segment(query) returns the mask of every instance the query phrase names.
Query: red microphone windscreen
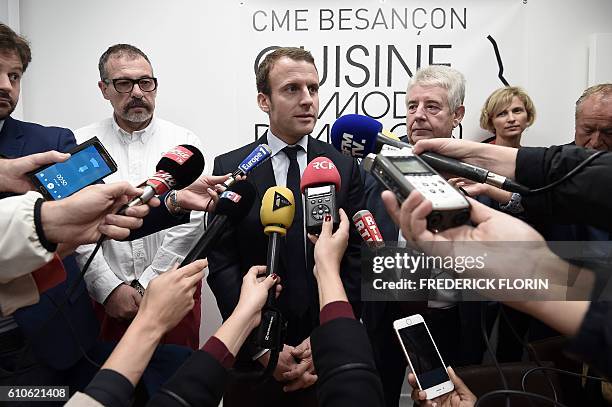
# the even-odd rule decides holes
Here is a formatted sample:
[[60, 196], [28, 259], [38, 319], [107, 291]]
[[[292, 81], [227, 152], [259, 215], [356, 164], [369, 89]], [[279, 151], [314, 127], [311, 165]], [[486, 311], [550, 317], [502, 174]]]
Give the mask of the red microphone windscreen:
[[308, 164], [301, 178], [300, 188], [302, 193], [307, 188], [324, 185], [334, 184], [337, 192], [341, 186], [341, 180], [340, 175], [333, 162], [328, 157], [317, 157]]

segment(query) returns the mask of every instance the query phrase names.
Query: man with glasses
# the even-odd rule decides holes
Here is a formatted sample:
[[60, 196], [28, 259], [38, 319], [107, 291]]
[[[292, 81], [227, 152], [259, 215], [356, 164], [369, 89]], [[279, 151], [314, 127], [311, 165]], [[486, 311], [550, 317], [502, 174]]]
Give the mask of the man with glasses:
[[[83, 142], [94, 136], [98, 137], [118, 164], [118, 171], [106, 178], [107, 182], [122, 180], [138, 185], [154, 174], [156, 165], [163, 154], [176, 145], [187, 144], [202, 147], [199, 138], [188, 130], [154, 116], [155, 103], [158, 81], [155, 77], [149, 59], [140, 49], [128, 44], [118, 44], [110, 47], [101, 55], [98, 66], [100, 75], [98, 86], [104, 98], [110, 102], [113, 108], [113, 116], [75, 131], [77, 142]], [[195, 212], [190, 222], [131, 242], [105, 241], [94, 259], [85, 277], [89, 293], [98, 304], [98, 310], [103, 311], [101, 337], [105, 340], [119, 340], [137, 312], [143, 294], [151, 280], [168, 269], [187, 254], [201, 227], [204, 212]], [[193, 349], [198, 348], [200, 317], [200, 285], [194, 296], [195, 304], [193, 309], [176, 328], [166, 335], [163, 342], [187, 346]], [[77, 248], [79, 264], [83, 267], [93, 250], [93, 244]]]

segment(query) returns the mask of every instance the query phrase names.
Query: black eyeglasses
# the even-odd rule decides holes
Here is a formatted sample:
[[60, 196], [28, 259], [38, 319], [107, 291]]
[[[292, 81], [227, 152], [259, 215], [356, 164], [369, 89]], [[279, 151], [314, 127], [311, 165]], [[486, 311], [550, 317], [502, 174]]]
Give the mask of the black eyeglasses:
[[112, 79], [105, 79], [104, 81], [107, 85], [112, 82], [113, 86], [118, 93], [129, 93], [132, 91], [135, 84], [139, 84], [138, 85], [141, 91], [145, 92], [149, 92], [154, 91], [157, 87], [157, 78], [151, 77], [152, 78], [146, 77], [145, 78], [135, 79], [124, 78]]

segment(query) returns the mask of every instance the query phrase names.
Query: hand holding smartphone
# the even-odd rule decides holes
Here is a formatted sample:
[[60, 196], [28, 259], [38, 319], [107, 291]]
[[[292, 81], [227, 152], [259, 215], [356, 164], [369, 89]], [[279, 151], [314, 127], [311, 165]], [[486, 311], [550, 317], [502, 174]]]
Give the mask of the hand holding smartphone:
[[427, 326], [423, 318], [419, 313], [411, 316], [394, 321], [394, 328], [412, 371], [416, 378], [417, 383], [420, 389], [426, 392], [428, 399], [436, 398], [453, 390], [454, 386], [447, 372], [446, 366], [438, 350]]
[[79, 145], [69, 152], [72, 156], [64, 162], [47, 165], [29, 173], [28, 175], [37, 190], [48, 200], [59, 200], [71, 195], [76, 192], [103, 179], [107, 176], [117, 171], [117, 165], [97, 137], [93, 138]]

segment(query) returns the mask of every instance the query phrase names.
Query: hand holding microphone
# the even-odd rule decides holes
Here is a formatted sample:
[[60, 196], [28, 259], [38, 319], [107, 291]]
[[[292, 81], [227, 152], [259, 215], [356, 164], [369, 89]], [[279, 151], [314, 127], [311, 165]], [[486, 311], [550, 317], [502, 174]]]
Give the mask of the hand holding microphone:
[[210, 223], [205, 231], [181, 263], [181, 267], [191, 263], [197, 259], [205, 258], [214, 245], [218, 237], [228, 222], [236, 223], [245, 217], [252, 207], [255, 197], [255, 191], [253, 186], [247, 181], [239, 181], [234, 184], [227, 190], [222, 193], [216, 207], [214, 219]]
[[172, 189], [182, 189], [193, 183], [200, 175], [204, 169], [204, 158], [201, 152], [195, 147], [190, 145], [184, 144], [175, 147], [164, 154], [156, 167], [156, 173], [143, 184], [144, 190], [143, 194], [132, 200], [119, 211], [121, 212], [130, 207], [147, 203], [154, 195], [161, 195]]
[[338, 210], [336, 200], [336, 192], [341, 188], [341, 177], [333, 162], [328, 157], [317, 157], [309, 163], [302, 176], [300, 184], [301, 191], [304, 195], [305, 203], [304, 210], [306, 222], [305, 226], [308, 233], [315, 234], [320, 233], [325, 215], [330, 215], [335, 228], [339, 223]]
[[[280, 239], [286, 235], [288, 228], [292, 225], [295, 212], [295, 202], [293, 194], [289, 188], [276, 186], [268, 189], [264, 195], [260, 210], [260, 217], [265, 233], [269, 237], [267, 259], [266, 275], [276, 275], [279, 267]], [[275, 306], [275, 292], [270, 289], [262, 316], [262, 322], [258, 331], [257, 341], [260, 348], [281, 350], [282, 346], [281, 334], [282, 324], [282, 316]], [[277, 360], [272, 362], [275, 366]]]
[[[341, 117], [332, 125], [331, 136], [332, 143], [336, 149], [344, 154], [358, 158], [362, 158], [371, 153], [377, 153], [388, 147], [399, 149], [406, 148], [414, 148], [410, 144], [399, 141], [383, 134], [382, 124], [374, 119], [363, 115], [350, 114]], [[477, 166], [459, 161], [453, 158], [460, 159], [474, 157], [473, 155], [453, 154], [446, 154], [447, 152], [440, 150], [436, 152], [428, 152], [424, 149], [415, 149], [414, 153], [420, 155], [422, 159], [437, 171], [451, 174], [478, 182], [488, 184], [512, 192], [517, 192], [525, 195], [529, 193], [529, 189], [507, 178], [514, 175], [514, 170], [510, 176], [505, 171], [506, 177]], [[429, 139], [420, 142], [443, 141], [454, 141], [450, 139]], [[485, 160], [486, 168], [496, 169], [492, 162]], [[459, 141], [453, 140], [458, 143], [465, 143], [464, 139]], [[499, 151], [504, 156], [509, 153]], [[505, 149], [499, 146], [491, 146], [500, 149]], [[477, 160], [475, 164], [484, 164]], [[469, 162], [475, 162], [468, 159]]]
[[[222, 185], [230, 178], [230, 174], [221, 176], [202, 176], [186, 188], [180, 190], [176, 190], [176, 204], [181, 208], [185, 210], [196, 210], [201, 211], [214, 212], [217, 203], [219, 199], [219, 193], [221, 193], [226, 189]], [[236, 180], [242, 180], [242, 177], [238, 176]]]
[[339, 209], [340, 221], [337, 231], [333, 233], [333, 227], [331, 216], [326, 216], [323, 223], [321, 232], [318, 237], [311, 234], [307, 235], [311, 241], [315, 246], [314, 252], [315, 262], [314, 274], [318, 284], [320, 308], [321, 309], [328, 303], [336, 301], [348, 301], [340, 276], [340, 264], [345, 251], [348, 245], [349, 231], [349, 223], [348, 218], [343, 209]]

